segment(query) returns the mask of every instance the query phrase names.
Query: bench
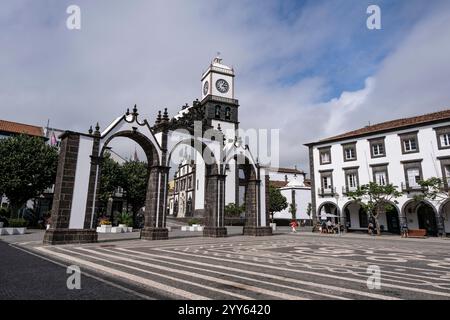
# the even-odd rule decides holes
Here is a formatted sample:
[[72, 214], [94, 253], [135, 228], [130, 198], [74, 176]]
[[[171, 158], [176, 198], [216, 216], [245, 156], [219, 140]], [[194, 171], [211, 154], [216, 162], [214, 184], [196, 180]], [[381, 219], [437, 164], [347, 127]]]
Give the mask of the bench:
[[427, 234], [427, 230], [425, 229], [409, 229], [408, 232], [408, 237], [413, 238], [425, 238]]

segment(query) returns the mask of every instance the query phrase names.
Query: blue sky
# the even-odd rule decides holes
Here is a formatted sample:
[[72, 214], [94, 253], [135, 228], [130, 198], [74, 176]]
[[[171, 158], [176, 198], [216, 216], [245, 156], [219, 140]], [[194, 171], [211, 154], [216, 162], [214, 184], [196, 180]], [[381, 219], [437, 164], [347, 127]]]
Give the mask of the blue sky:
[[[242, 127], [279, 128], [281, 137], [281, 164], [287, 166], [297, 165], [307, 169], [307, 152], [304, 143], [380, 121], [439, 110], [450, 106], [450, 1], [401, 0], [379, 1], [351, 0], [333, 1], [259, 1], [253, 0], [211, 1], [157, 1], [133, 0], [129, 1], [83, 0], [4, 0], [0, 4], [0, 118], [45, 126], [48, 118], [53, 126], [66, 129], [85, 131], [98, 120], [103, 128], [128, 107], [138, 103], [143, 116], [153, 119], [159, 109], [167, 106], [172, 116], [184, 104], [200, 96], [200, 75], [219, 50], [225, 63], [234, 66], [236, 73], [236, 97], [240, 102], [240, 119]], [[81, 31], [71, 31], [66, 28], [66, 7], [71, 4], [80, 5], [82, 17]], [[366, 25], [366, 9], [372, 3], [381, 7], [382, 30], [367, 30]]]

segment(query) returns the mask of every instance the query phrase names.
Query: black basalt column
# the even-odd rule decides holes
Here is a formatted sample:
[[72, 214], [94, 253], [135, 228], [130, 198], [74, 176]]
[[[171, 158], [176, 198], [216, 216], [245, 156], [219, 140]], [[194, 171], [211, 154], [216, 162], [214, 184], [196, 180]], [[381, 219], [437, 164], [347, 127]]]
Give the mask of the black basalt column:
[[145, 222], [144, 227], [141, 232], [141, 238], [148, 240], [163, 240], [168, 239], [168, 230], [165, 224], [165, 214], [166, 208], [165, 204], [167, 193], [167, 188], [169, 167], [161, 166], [154, 166], [150, 168], [149, 179], [147, 189], [145, 209]]
[[263, 236], [272, 235], [272, 229], [267, 226], [261, 226], [261, 214], [267, 215], [266, 212], [260, 213], [261, 209], [260, 202], [261, 204], [260, 190], [261, 184], [260, 180], [249, 180], [247, 184], [246, 191], [246, 222], [243, 231], [244, 235], [259, 236]]
[[226, 175], [216, 174], [206, 176], [205, 183], [205, 225], [203, 231], [203, 237], [227, 237], [227, 230], [224, 224], [225, 191], [225, 181]]
[[52, 212], [50, 229], [45, 231], [43, 243], [52, 245], [57, 244], [97, 242], [97, 234], [95, 230], [91, 229], [69, 229], [70, 218], [72, 206], [72, 201], [74, 193], [75, 180], [78, 154], [79, 150], [80, 134], [72, 132], [65, 132], [61, 138], [61, 146], [58, 161], [57, 174], [55, 182], [52, 208]]

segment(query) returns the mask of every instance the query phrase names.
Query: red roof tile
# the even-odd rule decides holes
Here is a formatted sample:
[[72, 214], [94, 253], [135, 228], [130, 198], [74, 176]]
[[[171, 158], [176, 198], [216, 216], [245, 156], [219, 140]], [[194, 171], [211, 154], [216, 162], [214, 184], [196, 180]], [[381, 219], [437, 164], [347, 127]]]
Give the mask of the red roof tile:
[[281, 181], [276, 180], [272, 181], [269, 181], [270, 186], [272, 186], [276, 188], [280, 188], [284, 187], [289, 183], [286, 181]]
[[274, 172], [282, 173], [297, 174], [304, 174], [304, 171], [298, 169], [292, 168], [286, 168], [278, 167], [280, 168], [272, 167], [264, 167], [267, 168], [269, 171]]
[[14, 122], [4, 120], [0, 120], [0, 132], [4, 132], [17, 134], [21, 134], [21, 133], [33, 136], [40, 136], [42, 137], [44, 135], [43, 130], [43, 128], [41, 127], [25, 124]]

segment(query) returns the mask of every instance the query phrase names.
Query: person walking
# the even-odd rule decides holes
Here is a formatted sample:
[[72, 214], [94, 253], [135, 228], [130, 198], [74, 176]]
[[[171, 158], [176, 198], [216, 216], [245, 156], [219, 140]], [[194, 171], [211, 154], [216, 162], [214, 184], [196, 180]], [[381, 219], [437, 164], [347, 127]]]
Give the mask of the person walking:
[[408, 238], [409, 234], [408, 226], [406, 221], [403, 221], [401, 227], [401, 237], [404, 238]]
[[290, 224], [291, 228], [291, 231], [294, 233], [296, 233], [296, 229], [298, 226], [298, 222], [296, 220], [292, 220]]

